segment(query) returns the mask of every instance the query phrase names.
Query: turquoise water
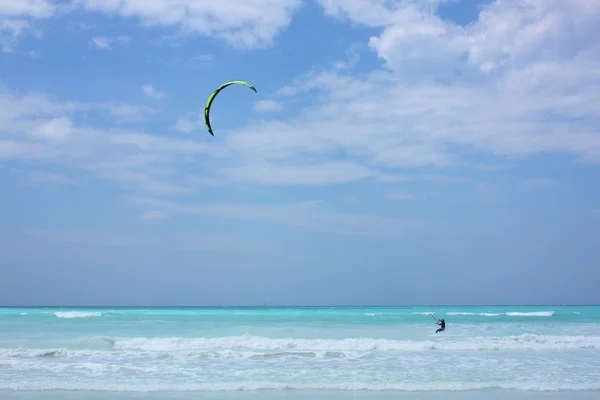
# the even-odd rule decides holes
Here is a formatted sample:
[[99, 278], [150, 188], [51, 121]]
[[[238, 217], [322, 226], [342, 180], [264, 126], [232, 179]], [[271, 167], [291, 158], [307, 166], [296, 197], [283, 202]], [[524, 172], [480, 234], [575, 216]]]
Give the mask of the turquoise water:
[[[83, 393], [122, 395], [129, 393], [169, 393], [181, 398], [201, 392], [204, 397], [240, 390], [248, 395], [276, 389], [279, 393], [316, 393], [435, 393], [441, 391], [456, 393], [478, 390], [503, 390], [521, 394], [562, 391], [571, 395], [595, 392], [600, 397], [600, 307], [578, 306], [490, 307], [315, 307], [281, 308], [275, 307], [233, 308], [0, 308], [0, 392], [10, 397], [22, 394], [76, 391]], [[436, 335], [433, 314], [447, 321], [446, 331]]]

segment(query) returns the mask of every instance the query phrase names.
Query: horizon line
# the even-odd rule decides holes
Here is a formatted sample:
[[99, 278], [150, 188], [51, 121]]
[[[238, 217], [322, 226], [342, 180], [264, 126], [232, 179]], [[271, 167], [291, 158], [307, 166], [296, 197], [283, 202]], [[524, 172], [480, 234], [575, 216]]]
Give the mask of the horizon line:
[[419, 304], [391, 305], [329, 305], [233, 305], [0, 305], [0, 308], [326, 308], [354, 308], [359, 307], [380, 308], [403, 307], [565, 307], [600, 306], [600, 304], [568, 304], [563, 304]]

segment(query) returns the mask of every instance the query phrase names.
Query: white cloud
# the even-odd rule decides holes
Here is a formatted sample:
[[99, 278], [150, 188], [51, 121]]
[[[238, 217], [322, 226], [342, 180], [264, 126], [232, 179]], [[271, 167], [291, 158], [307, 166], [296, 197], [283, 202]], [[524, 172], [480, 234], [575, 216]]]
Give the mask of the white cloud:
[[[230, 0], [226, 2], [211, 2], [200, 0], [155, 0], [148, 2], [133, 0], [73, 0], [71, 5], [49, 0], [0, 0], [0, 51], [11, 51], [19, 37], [29, 31], [35, 32], [32, 22], [37, 19], [49, 18], [62, 9], [66, 12], [81, 10], [89, 12], [100, 12], [125, 18], [137, 18], [141, 27], [171, 27], [178, 30], [177, 35], [199, 35], [218, 38], [235, 47], [242, 48], [262, 47], [271, 45], [276, 37], [291, 21], [292, 15], [303, 4], [302, 0]], [[130, 41], [128, 37], [111, 37], [95, 36], [90, 41], [90, 46], [99, 49], [110, 50], [114, 43]], [[89, 29], [89, 25], [79, 24], [71, 24], [68, 28], [80, 30]], [[196, 60], [198, 65], [204, 64], [208, 61], [204, 58]]]
[[49, 18], [55, 13], [56, 8], [53, 2], [48, 0], [21, 0], [17, 1], [9, 0], [0, 0], [0, 50], [4, 52], [12, 51], [18, 39], [28, 32], [36, 33], [34, 26], [34, 21], [40, 19]]
[[162, 92], [156, 90], [153, 86], [154, 85], [147, 84], [142, 87], [143, 92], [148, 96], [153, 98], [156, 99], [160, 99], [166, 97], [166, 94]]
[[[83, 125], [78, 121], [82, 110], [87, 115], [97, 113], [131, 118], [139, 107], [132, 105], [115, 105], [111, 103], [92, 103], [60, 102], [40, 94], [17, 95], [0, 87], [0, 161], [8, 160], [39, 161], [52, 165], [74, 168], [98, 178], [122, 184], [125, 190], [139, 190], [162, 195], [191, 192], [208, 182], [188, 173], [182, 173], [180, 168], [190, 162], [199, 154], [203, 154], [203, 160], [217, 154], [218, 150], [195, 141], [117, 129], [97, 129]], [[113, 124], [119, 121], [112, 118]]]
[[600, 0], [575, 0], [568, 2], [557, 0], [530, 0], [528, 1], [495, 2], [486, 8], [475, 25], [470, 28], [463, 39], [469, 52], [470, 61], [480, 67], [486, 65], [486, 69], [494, 69], [508, 66], [523, 67], [541, 62], [562, 61], [572, 60], [590, 50], [595, 54], [594, 59], [598, 61], [598, 53], [593, 50], [597, 45], [585, 42], [600, 32], [600, 28], [597, 23], [600, 16]]
[[113, 43], [121, 44], [125, 44], [130, 42], [130, 37], [126, 36], [107, 37], [105, 36], [95, 36], [90, 39], [90, 47], [92, 47], [103, 50], [112, 50]]
[[240, 167], [221, 168], [221, 171], [224, 175], [234, 181], [263, 184], [266, 185], [326, 185], [342, 183], [359, 180], [370, 177], [376, 176], [377, 172], [357, 164], [341, 162], [327, 162], [311, 165], [304, 164], [298, 165], [292, 165], [263, 163], [256, 161]]
[[109, 38], [103, 37], [94, 37], [90, 39], [90, 45], [92, 45], [99, 49], [104, 49], [109, 50], [111, 49], [110, 40]]
[[342, 213], [322, 210], [315, 204], [308, 206], [304, 204], [277, 206], [252, 206], [221, 204], [189, 204], [150, 198], [136, 198], [135, 202], [145, 206], [154, 207], [174, 213], [238, 219], [266, 222], [347, 235], [363, 235], [414, 232], [420, 224], [414, 221], [410, 222], [396, 219], [371, 215]]
[[329, 13], [338, 16], [342, 13], [354, 23], [381, 28], [381, 33], [370, 40], [371, 47], [386, 63], [386, 68], [355, 76], [350, 69], [340, 69], [337, 62], [328, 70], [311, 72], [279, 90], [280, 95], [313, 97], [312, 105], [300, 110], [300, 114], [283, 120], [273, 120], [228, 132], [226, 145], [237, 157], [234, 166], [225, 171], [231, 179], [249, 182], [277, 184], [294, 180], [284, 173], [292, 168], [298, 171], [298, 182], [315, 184], [326, 182], [321, 171], [337, 159], [345, 159], [345, 165], [337, 164], [336, 176], [362, 180], [369, 170], [379, 179], [405, 174], [405, 169], [430, 166], [436, 167], [474, 168], [469, 155], [475, 153], [518, 158], [546, 152], [569, 153], [586, 162], [600, 162], [600, 42], [592, 39], [600, 35], [600, 0], [567, 2], [539, 0], [496, 2], [483, 9], [478, 21], [463, 27], [437, 17], [434, 6], [412, 1], [376, 1], [366, 7], [362, 1], [322, 1]]
[[324, 8], [325, 14], [343, 20], [348, 20], [354, 23], [359, 23], [371, 27], [382, 27], [406, 19], [405, 15], [418, 7], [431, 10], [434, 5], [448, 1], [446, 0], [371, 0], [368, 4], [361, 0], [316, 0]]
[[16, 19], [0, 19], [0, 49], [4, 52], [8, 52], [12, 50], [17, 39], [22, 33], [30, 27], [30, 23], [24, 20]]
[[183, 34], [194, 34], [219, 38], [236, 47], [249, 48], [259, 46], [270, 45], [277, 34], [290, 23], [292, 14], [302, 5], [302, 0], [231, 0], [225, 1], [171, 0], [154, 0], [150, 2], [135, 0], [79, 0], [76, 2], [85, 9], [90, 11], [137, 18], [142, 22], [142, 26], [177, 27]]
[[151, 108], [146, 106], [142, 106], [127, 104], [104, 104], [103, 108], [104, 107], [108, 112], [111, 116], [124, 121], [140, 121], [144, 119], [151, 114], [152, 114], [156, 111]]
[[33, 18], [46, 18], [52, 15], [55, 10], [55, 6], [52, 0], [21, 0], [17, 1], [7, 0], [0, 0], [0, 16], [9, 17], [18, 17], [25, 16]]
[[34, 137], [55, 141], [62, 141], [66, 139], [73, 130], [73, 124], [70, 118], [65, 116], [61, 116], [42, 123], [31, 131], [30, 134]]
[[282, 105], [278, 102], [271, 100], [260, 100], [262, 101], [257, 101], [254, 105], [254, 110], [258, 112], [268, 113], [269, 112], [276, 112], [282, 110]]
[[[559, 0], [532, 0], [494, 1], [483, 8], [476, 22], [466, 27], [462, 27], [442, 19], [435, 14], [434, 4], [443, 1], [433, 1], [429, 3], [412, 1], [377, 1], [367, 10], [360, 0], [337, 2], [333, 0], [318, 0], [329, 15], [345, 16], [353, 22], [372, 27], [383, 27], [382, 34], [370, 38], [370, 44], [383, 59], [395, 70], [404, 70], [406, 62], [418, 62], [427, 69], [425, 73], [433, 72], [444, 75], [443, 71], [430, 69], [441, 66], [445, 69], [474, 67], [486, 73], [499, 68], [532, 66], [541, 61], [561, 60], [566, 61], [597, 46], [587, 42], [600, 31], [597, 22], [600, 17], [600, 0], [577, 0], [566, 2]], [[461, 62], [466, 53], [468, 63]], [[596, 62], [599, 55], [593, 51]]]
[[204, 126], [204, 118], [203, 114], [197, 113], [191, 113], [184, 117], [179, 117], [171, 128], [173, 130], [181, 132], [188, 133], [194, 130], [198, 130]]
[[[401, 69], [406, 73], [411, 74], [413, 78], [433, 72], [443, 71], [461, 55], [461, 49], [455, 44], [455, 35], [461, 32], [460, 28], [443, 20], [434, 13], [436, 4], [447, 2], [443, 0], [422, 1], [406, 0], [375, 0], [368, 3], [358, 0], [341, 1], [331, 0], [317, 0], [323, 7], [326, 14], [341, 19], [347, 19], [352, 22], [374, 28], [385, 28], [379, 37], [374, 36], [369, 39], [369, 45], [375, 49], [380, 57], [387, 61], [396, 70]], [[416, 66], [408, 62], [417, 60], [422, 62], [417, 69], [411, 69]]]
[[[0, 89], [0, 159], [20, 157], [76, 165], [103, 178], [162, 194], [186, 193], [199, 181], [193, 173], [178, 177], [177, 169], [201, 154], [220, 158], [219, 163], [209, 163], [201, 178], [268, 185], [324, 185], [367, 179], [389, 182], [410, 179], [409, 169], [423, 167], [473, 168], [469, 155], [477, 152], [517, 158], [545, 152], [567, 152], [587, 162], [600, 162], [600, 107], [600, 43], [589, 39], [598, 36], [599, 0], [580, 1], [539, 0], [495, 2], [484, 8], [477, 21], [462, 27], [435, 15], [435, 2], [374, 0], [366, 7], [363, 0], [319, 0], [329, 15], [380, 30], [362, 43], [376, 53], [385, 68], [355, 75], [353, 68], [359, 59], [354, 51], [347, 60], [336, 60], [331, 68], [301, 76], [278, 92], [288, 96], [307, 96], [312, 100], [309, 107], [289, 109], [300, 113], [221, 133], [218, 140], [212, 140], [203, 128], [204, 121], [200, 112], [180, 117], [171, 129], [205, 136], [208, 141], [167, 138], [152, 134], [101, 130], [80, 124], [74, 114], [87, 109], [131, 121], [148, 115], [153, 110], [129, 104], [58, 102], [36, 93], [18, 97]], [[235, 44], [249, 47], [270, 44], [277, 30], [284, 27], [300, 2], [258, 0], [238, 2], [240, 14], [230, 12], [231, 3], [157, 0], [151, 3], [125, 0], [81, 0], [84, 9], [138, 18], [145, 24], [177, 27], [188, 33], [216, 36]], [[269, 100], [255, 103], [255, 110], [276, 110], [278, 103]], [[461, 178], [432, 175], [418, 177], [447, 183]], [[201, 23], [209, 11], [215, 14], [209, 24]], [[266, 7], [270, 10], [263, 16], [256, 11]], [[146, 93], [158, 93], [149, 85]]]

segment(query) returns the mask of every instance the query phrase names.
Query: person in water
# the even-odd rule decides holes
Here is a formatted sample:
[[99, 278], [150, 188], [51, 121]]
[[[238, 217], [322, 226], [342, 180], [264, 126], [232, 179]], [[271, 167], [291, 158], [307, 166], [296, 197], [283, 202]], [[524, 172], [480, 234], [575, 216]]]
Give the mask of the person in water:
[[441, 332], [445, 330], [445, 321], [446, 320], [442, 319], [435, 323], [438, 325], [440, 325], [440, 328], [436, 330], [436, 334], [437, 333]]

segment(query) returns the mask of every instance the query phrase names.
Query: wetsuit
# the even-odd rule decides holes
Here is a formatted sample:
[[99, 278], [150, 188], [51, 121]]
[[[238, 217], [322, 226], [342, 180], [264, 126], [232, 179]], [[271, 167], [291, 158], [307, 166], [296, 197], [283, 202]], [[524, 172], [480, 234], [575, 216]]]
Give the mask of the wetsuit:
[[436, 329], [436, 333], [440, 332], [445, 330], [445, 321], [442, 319], [441, 321], [437, 323], [437, 324], [441, 326], [437, 331]]

